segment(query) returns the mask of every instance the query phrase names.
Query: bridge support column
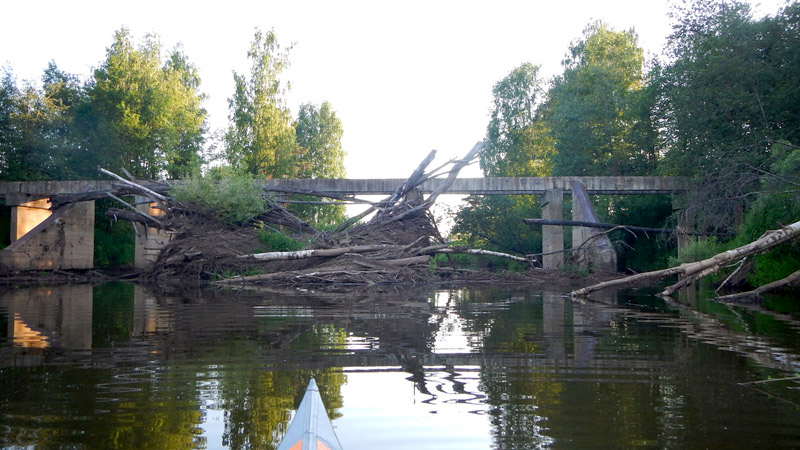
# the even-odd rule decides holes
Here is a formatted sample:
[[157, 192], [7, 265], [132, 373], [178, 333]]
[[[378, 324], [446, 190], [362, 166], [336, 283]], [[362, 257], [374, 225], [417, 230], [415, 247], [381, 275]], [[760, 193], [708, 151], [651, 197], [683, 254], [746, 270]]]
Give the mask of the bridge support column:
[[0, 264], [11, 270], [87, 269], [93, 268], [94, 244], [94, 201], [79, 202], [52, 212], [49, 201], [39, 196], [17, 194], [7, 196], [6, 204], [12, 207], [11, 218], [11, 244], [0, 252]]
[[[157, 259], [162, 249], [169, 243], [171, 236], [164, 230], [146, 226], [142, 224], [134, 223], [135, 239], [134, 268], [141, 269], [146, 267]], [[136, 196], [135, 201], [137, 208], [145, 213], [155, 217], [159, 217], [164, 215], [164, 211], [158, 208], [156, 204], [149, 201], [147, 197]]]
[[[559, 226], [544, 225], [542, 229], [543, 256], [542, 258], [543, 268], [548, 269], [559, 269], [564, 267], [564, 250], [563, 227]], [[563, 220], [563, 191], [559, 188], [545, 191], [542, 200], [542, 218], [552, 220]]]
[[[609, 272], [617, 271], [617, 256], [615, 248], [608, 237], [601, 229], [575, 226], [572, 230], [572, 248], [580, 251], [573, 251], [573, 257], [580, 267]], [[591, 222], [599, 222], [585, 187], [578, 181], [574, 181], [572, 185], [572, 210], [573, 220]]]

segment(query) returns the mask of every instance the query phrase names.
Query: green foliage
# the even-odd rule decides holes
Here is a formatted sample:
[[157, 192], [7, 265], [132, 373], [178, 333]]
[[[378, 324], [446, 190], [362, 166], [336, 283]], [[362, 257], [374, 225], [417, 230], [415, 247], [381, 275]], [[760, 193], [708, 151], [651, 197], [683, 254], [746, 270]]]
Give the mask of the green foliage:
[[541, 253], [541, 227], [532, 227], [523, 223], [522, 219], [542, 216], [538, 198], [526, 196], [473, 196], [468, 199], [468, 205], [464, 206], [456, 215], [452, 235], [460, 244], [504, 252], [520, 254]]
[[651, 125], [647, 127], [650, 112], [646, 102], [648, 91], [644, 91], [645, 80], [642, 69], [644, 62], [642, 49], [638, 46], [636, 34], [632, 31], [618, 32], [598, 21], [586, 28], [583, 39], [572, 44], [564, 63], [564, 73], [555, 79], [542, 115], [550, 130], [555, 143], [553, 175], [609, 175], [646, 174], [655, 169], [656, 156]]
[[258, 230], [258, 241], [267, 245], [271, 251], [282, 252], [302, 250], [305, 246], [304, 243], [282, 233], [262, 228]]
[[29, 83], [18, 89], [9, 68], [0, 82], [0, 179], [13, 180], [97, 178], [97, 166], [116, 168], [123, 167], [141, 178], [180, 177], [199, 171], [206, 112], [201, 106], [204, 96], [198, 92], [200, 81], [195, 68], [178, 47], [165, 59], [157, 35], [148, 35], [141, 46], [135, 49], [128, 30], [123, 28], [115, 33], [113, 44], [107, 49], [106, 58], [94, 71], [92, 78], [82, 84], [76, 76], [63, 73], [52, 62], [44, 72], [41, 89]]
[[52, 62], [44, 74], [44, 89], [39, 89], [29, 83], [25, 83], [21, 89], [17, 87], [14, 77], [10, 69], [6, 68], [0, 84], [0, 180], [39, 180], [61, 178], [71, 175], [67, 157], [72, 137], [70, 131], [73, 120], [70, 108], [82, 95], [76, 79], [60, 73]]
[[195, 177], [173, 185], [169, 194], [178, 202], [192, 204], [217, 217], [221, 222], [236, 225], [244, 224], [266, 211], [267, 207], [262, 195], [263, 191], [255, 184], [253, 178], [232, 175], [224, 178], [204, 177]]
[[296, 127], [296, 141], [301, 150], [302, 154], [299, 160], [299, 168], [298, 177], [303, 178], [341, 178], [345, 176], [344, 159], [345, 153], [342, 147], [341, 141], [343, 130], [341, 122], [327, 101], [318, 107], [309, 103], [300, 106]]
[[116, 32], [112, 45], [108, 48], [105, 61], [94, 71], [93, 81], [87, 88], [88, 102], [77, 111], [82, 133], [89, 144], [87, 159], [80, 172], [92, 173], [97, 165], [105, 167], [125, 167], [136, 176], [153, 179], [166, 175], [173, 177], [182, 177], [198, 172], [201, 161], [199, 155], [205, 130], [205, 111], [200, 104], [204, 96], [198, 92], [200, 82], [196, 69], [179, 49], [174, 50], [168, 58], [164, 58], [158, 35], [147, 35], [139, 48], [134, 47], [129, 30], [123, 28]]
[[285, 104], [285, 91], [279, 77], [289, 63], [288, 54], [291, 47], [283, 51], [273, 31], [265, 33], [257, 29], [248, 55], [251, 61], [250, 78], [234, 73], [235, 93], [229, 100], [230, 116], [230, 124], [225, 136], [225, 154], [232, 167], [251, 175], [272, 178], [289, 178], [297, 175], [299, 151], [291, 116]]
[[[760, 195], [748, 212], [736, 240], [737, 244], [742, 245], [758, 238], [766, 231], [776, 229], [793, 222], [800, 220], [800, 194], [794, 193]], [[754, 269], [748, 277], [748, 282], [755, 286], [765, 284], [783, 278], [800, 269], [800, 244], [794, 242], [781, 245], [767, 253], [754, 258]]]
[[[604, 195], [594, 197], [592, 202], [601, 222], [636, 225], [637, 226], [657, 228], [663, 227], [670, 219], [673, 212], [671, 199], [664, 195]], [[618, 230], [610, 232], [610, 237], [617, 251], [619, 267], [639, 271], [656, 270], [666, 266], [670, 255], [674, 254], [676, 250], [674, 245], [663, 235], [658, 235], [639, 233], [635, 235], [623, 230]]]
[[670, 266], [674, 266], [679, 264], [700, 261], [714, 256], [715, 255], [728, 250], [734, 246], [730, 243], [725, 243], [721, 242], [714, 236], [700, 239], [695, 238], [682, 253], [680, 258], [670, 258]]
[[[295, 127], [296, 131], [296, 140], [300, 153], [298, 164], [298, 178], [341, 178], [345, 177], [344, 158], [345, 153], [342, 148], [341, 141], [343, 130], [342, 124], [328, 102], [324, 102], [318, 107], [309, 103], [301, 105]], [[291, 210], [297, 216], [317, 226], [325, 227], [343, 221], [345, 214], [345, 205], [330, 204], [332, 205], [292, 205]], [[299, 196], [299, 200], [320, 200], [315, 197]]]
[[550, 171], [550, 158], [553, 146], [547, 126], [542, 122], [536, 120], [536, 109], [543, 101], [544, 93], [538, 73], [540, 68], [528, 62], [511, 71], [505, 78], [494, 85], [493, 89], [494, 101], [485, 141], [485, 147], [480, 156], [481, 168], [486, 176], [548, 176]]
[[102, 199], [95, 201], [94, 264], [96, 268], [107, 269], [119, 269], [133, 266], [135, 254], [135, 236], [133, 226], [130, 222], [123, 221], [119, 222], [105, 216], [105, 210], [113, 205], [113, 199]]

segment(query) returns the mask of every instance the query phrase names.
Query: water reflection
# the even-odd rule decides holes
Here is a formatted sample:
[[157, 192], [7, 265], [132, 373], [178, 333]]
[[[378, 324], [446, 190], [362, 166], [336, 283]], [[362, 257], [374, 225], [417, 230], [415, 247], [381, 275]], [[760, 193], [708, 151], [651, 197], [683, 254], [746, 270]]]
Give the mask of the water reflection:
[[[429, 291], [426, 287], [379, 294], [320, 294], [272, 291], [250, 292], [211, 291], [182, 296], [157, 294], [132, 284], [116, 284], [11, 290], [0, 298], [0, 447], [163, 448], [275, 449], [311, 375], [316, 378], [330, 416], [346, 448], [426, 448], [659, 447], [800, 445], [799, 383], [793, 377], [800, 369], [800, 329], [790, 315], [710, 303], [697, 296], [667, 303], [643, 292], [612, 292], [582, 304], [560, 296], [568, 288], [541, 291], [502, 289]], [[787, 379], [775, 383], [751, 384], [770, 377]]]

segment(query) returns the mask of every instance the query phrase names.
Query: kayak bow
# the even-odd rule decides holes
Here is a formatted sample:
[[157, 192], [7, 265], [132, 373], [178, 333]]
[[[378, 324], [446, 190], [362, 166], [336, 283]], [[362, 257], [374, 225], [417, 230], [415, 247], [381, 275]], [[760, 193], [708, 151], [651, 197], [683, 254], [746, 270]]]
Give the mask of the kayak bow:
[[313, 377], [309, 382], [306, 392], [297, 411], [288, 428], [277, 450], [343, 450], [334, 431], [332, 424], [326, 412], [315, 381]]

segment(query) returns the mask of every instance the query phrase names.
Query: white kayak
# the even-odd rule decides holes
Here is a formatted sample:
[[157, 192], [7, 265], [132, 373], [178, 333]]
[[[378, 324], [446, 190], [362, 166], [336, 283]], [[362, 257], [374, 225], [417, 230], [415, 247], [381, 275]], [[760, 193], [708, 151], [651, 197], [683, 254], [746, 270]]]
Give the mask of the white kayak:
[[312, 378], [309, 382], [306, 392], [297, 411], [290, 424], [277, 450], [343, 450], [336, 435], [323, 403], [315, 380]]

